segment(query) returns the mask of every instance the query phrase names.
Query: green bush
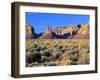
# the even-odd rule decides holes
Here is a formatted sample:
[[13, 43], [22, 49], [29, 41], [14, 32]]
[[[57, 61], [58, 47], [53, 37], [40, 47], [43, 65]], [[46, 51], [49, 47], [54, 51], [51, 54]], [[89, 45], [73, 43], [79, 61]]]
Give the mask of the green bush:
[[32, 48], [31, 50], [32, 54], [34, 51], [37, 51], [37, 48]]
[[39, 52], [35, 51], [34, 52], [27, 55], [26, 54], [26, 59], [27, 63], [31, 63], [37, 61], [37, 62], [41, 60], [41, 54]]
[[36, 48], [39, 46], [36, 44], [34, 44], [33, 47]]
[[26, 62], [30, 64], [31, 62], [32, 64], [33, 60], [32, 53], [27, 55], [26, 56]]
[[50, 55], [51, 57], [51, 53], [49, 49], [46, 49], [43, 53], [42, 55], [45, 56], [49, 57]]
[[60, 45], [57, 46], [58, 49], [62, 49], [64, 47]]
[[60, 50], [56, 51], [53, 55], [55, 59], [57, 59], [63, 54], [62, 51], [58, 51]]
[[79, 52], [77, 51], [73, 52], [72, 52], [69, 54], [70, 58], [70, 64], [74, 65], [77, 64], [77, 63], [79, 59]]

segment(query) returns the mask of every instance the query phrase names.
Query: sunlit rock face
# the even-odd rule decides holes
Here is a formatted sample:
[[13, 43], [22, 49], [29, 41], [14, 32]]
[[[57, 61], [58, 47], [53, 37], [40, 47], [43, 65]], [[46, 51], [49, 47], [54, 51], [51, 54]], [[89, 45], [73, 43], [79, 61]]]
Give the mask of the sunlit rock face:
[[26, 39], [31, 39], [33, 37], [32, 30], [32, 26], [28, 24], [26, 24]]
[[85, 25], [81, 25], [81, 27], [78, 31], [78, 34], [74, 36], [74, 38], [81, 39], [89, 39], [89, 24], [83, 24]]
[[26, 24], [26, 39], [31, 39], [36, 38], [36, 32], [35, 34], [34, 29], [32, 25]]
[[83, 24], [75, 25], [67, 27], [68, 26], [64, 27], [52, 28], [52, 26], [46, 25], [46, 31], [43, 33], [37, 33], [33, 32], [35, 31], [33, 26], [28, 24], [26, 24], [26, 39], [38, 39], [36, 38], [41, 39], [70, 39], [68, 38], [73, 39], [89, 39], [89, 24]]

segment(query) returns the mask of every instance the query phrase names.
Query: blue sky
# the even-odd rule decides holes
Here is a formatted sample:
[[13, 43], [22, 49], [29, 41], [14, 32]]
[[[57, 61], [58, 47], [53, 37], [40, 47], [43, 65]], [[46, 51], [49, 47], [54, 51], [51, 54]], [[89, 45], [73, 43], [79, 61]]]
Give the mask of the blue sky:
[[25, 16], [26, 18], [26, 24], [31, 24], [35, 30], [36, 33], [45, 32], [46, 24], [50, 24], [48, 25], [54, 27], [64, 26], [73, 25], [80, 24], [84, 24], [88, 23], [89, 19], [89, 15], [83, 15], [69, 14], [55, 14], [51, 13], [53, 14], [49, 13], [38, 13], [30, 12], [26, 12]]

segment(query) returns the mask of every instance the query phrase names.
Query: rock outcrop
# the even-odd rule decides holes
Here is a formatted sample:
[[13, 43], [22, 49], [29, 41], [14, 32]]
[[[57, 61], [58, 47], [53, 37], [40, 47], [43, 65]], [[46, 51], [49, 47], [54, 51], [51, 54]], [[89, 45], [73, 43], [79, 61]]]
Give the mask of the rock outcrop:
[[46, 32], [44, 32], [42, 36], [39, 38], [43, 39], [43, 38], [47, 39], [51, 39], [56, 38], [56, 36], [52, 30], [50, 29], [48, 25], [46, 27]]
[[33, 38], [32, 27], [31, 25], [27, 24], [26, 25], [26, 39], [32, 39]]
[[86, 25], [81, 25], [81, 27], [78, 31], [78, 33], [72, 38], [74, 38], [78, 39], [76, 38], [81, 39], [89, 39], [89, 24], [84, 24]]
[[65, 27], [56, 28], [54, 29], [55, 28], [50, 28], [49, 25], [46, 25], [46, 31], [44, 33], [40, 33], [38, 34], [34, 32], [34, 29], [31, 25], [27, 24], [26, 27], [26, 39], [35, 39], [39, 38], [40, 39], [70, 39], [68, 38], [73, 39], [73, 38], [76, 39], [89, 39], [89, 24], [85, 24], [83, 25], [81, 24], [73, 26]]
[[37, 35], [34, 31], [34, 29], [32, 25], [26, 24], [26, 39], [30, 39], [37, 38]]

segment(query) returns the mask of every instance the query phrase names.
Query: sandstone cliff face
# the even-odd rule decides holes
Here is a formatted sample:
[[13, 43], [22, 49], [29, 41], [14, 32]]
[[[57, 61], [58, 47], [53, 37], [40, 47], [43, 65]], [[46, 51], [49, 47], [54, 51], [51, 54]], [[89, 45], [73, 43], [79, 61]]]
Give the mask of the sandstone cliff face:
[[31, 25], [27, 24], [26, 25], [26, 39], [32, 39], [33, 38], [32, 27]]
[[83, 25], [82, 26], [79, 30], [79, 34], [89, 34], [89, 25], [87, 24]]
[[26, 39], [30, 39], [37, 38], [37, 35], [34, 31], [34, 29], [32, 25], [26, 24]]
[[51, 39], [53, 38], [52, 31], [47, 31], [39, 38]]
[[44, 39], [42, 38], [49, 39], [53, 39], [54, 38], [53, 33], [51, 29], [50, 30], [48, 24], [46, 27], [46, 32], [44, 32], [42, 36], [39, 38]]
[[67, 38], [74, 39], [72, 38], [77, 39], [89, 39], [89, 24], [80, 25], [72, 26], [64, 28], [59, 28], [55, 29], [49, 28], [48, 24], [46, 27], [46, 31], [44, 33], [40, 34], [36, 34], [34, 31], [34, 29], [31, 25], [27, 24], [26, 27], [26, 39], [38, 39], [36, 38], [45, 39], [69, 39]]
[[84, 24], [86, 25], [81, 25], [81, 27], [78, 31], [78, 34], [75, 35], [74, 38], [84, 39], [88, 39], [89, 37], [89, 24]]

